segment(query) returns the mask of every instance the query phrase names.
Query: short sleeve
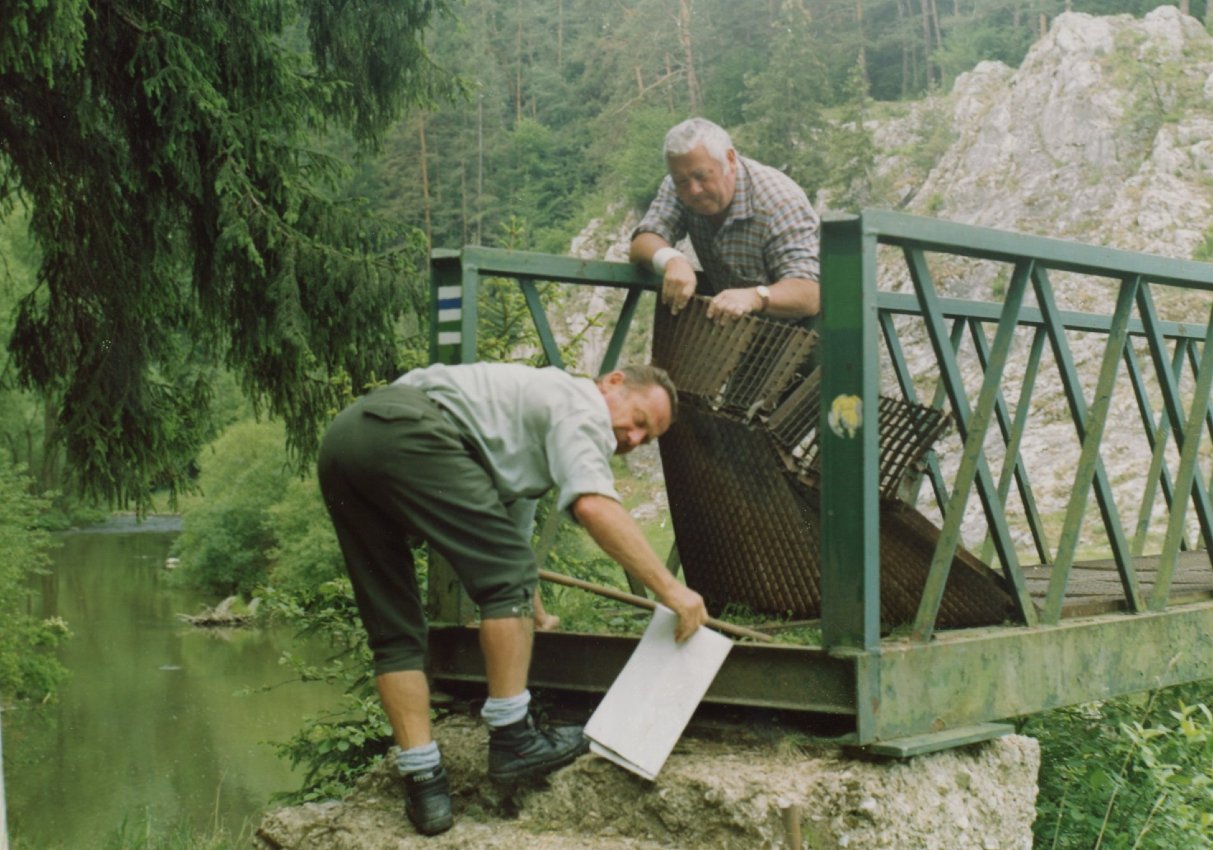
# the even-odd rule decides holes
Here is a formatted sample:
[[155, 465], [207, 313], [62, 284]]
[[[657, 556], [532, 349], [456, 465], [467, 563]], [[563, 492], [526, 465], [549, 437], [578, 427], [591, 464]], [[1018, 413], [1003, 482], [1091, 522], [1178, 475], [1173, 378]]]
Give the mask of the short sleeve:
[[764, 254], [772, 281], [788, 278], [800, 278], [818, 280], [820, 275], [819, 250], [820, 229], [818, 216], [806, 200], [803, 204], [789, 202], [771, 217], [771, 235], [764, 250]]
[[754, 171], [759, 204], [768, 234], [763, 248], [764, 262], [772, 282], [787, 278], [819, 279], [820, 219], [801, 187], [784, 174], [764, 166], [755, 166]]
[[674, 190], [672, 179], [667, 175], [662, 181], [657, 195], [632, 233], [632, 238], [642, 232], [652, 232], [666, 240], [672, 246], [687, 235], [686, 208], [678, 199]]
[[604, 445], [602, 428], [588, 417], [578, 413], [569, 413], [554, 423], [548, 434], [546, 447], [550, 473], [555, 486], [559, 489], [557, 509], [566, 510], [580, 496], [590, 494], [604, 495], [617, 501], [622, 501], [615, 487], [610, 461], [615, 446]]

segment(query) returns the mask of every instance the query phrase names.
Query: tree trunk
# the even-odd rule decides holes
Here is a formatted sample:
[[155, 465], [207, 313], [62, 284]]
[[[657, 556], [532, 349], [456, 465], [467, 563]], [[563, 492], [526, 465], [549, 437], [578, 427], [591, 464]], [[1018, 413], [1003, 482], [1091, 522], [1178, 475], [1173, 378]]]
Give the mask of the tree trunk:
[[516, 124], [521, 122], [523, 115], [521, 86], [522, 74], [522, 59], [521, 55], [522, 31], [521, 8], [519, 8], [519, 17], [516, 26], [515, 51], [515, 94]]
[[470, 244], [470, 233], [468, 207], [467, 164], [465, 160], [461, 165], [460, 174], [460, 185], [461, 215], [462, 234], [460, 246]]
[[[917, 72], [914, 61], [914, 51], [912, 43], [908, 39], [901, 42], [901, 97], [906, 99], [911, 91], [911, 80], [916, 80]], [[898, 31], [905, 30], [900, 24], [905, 21], [909, 13], [905, 6], [905, 0], [897, 0], [897, 11], [899, 23]]]
[[39, 482], [43, 492], [61, 489], [61, 456], [58, 446], [58, 436], [59, 428], [58, 405], [53, 402], [49, 394], [42, 397], [43, 415], [42, 456], [40, 462]]
[[692, 113], [699, 113], [701, 106], [702, 98], [698, 79], [696, 73], [692, 46], [691, 25], [692, 15], [691, 0], [679, 0], [679, 37], [683, 52], [686, 74], [689, 106]]
[[870, 83], [866, 63], [866, 40], [864, 26], [864, 17], [863, 0], [855, 0], [855, 9], [857, 28], [859, 36], [858, 63], [866, 89], [870, 90]]
[[424, 227], [428, 252], [432, 251], [433, 245], [433, 234], [428, 172], [428, 160], [426, 130], [426, 112], [419, 112], [418, 124], [420, 156], [420, 174]]
[[478, 140], [478, 154], [475, 204], [474, 208], [475, 240], [474, 244], [482, 245], [483, 193], [484, 161], [483, 118], [483, 94], [478, 96], [477, 126]]
[[1190, 0], [1181, 0], [1180, 5], [1180, 10], [1182, 14], [1190, 16], [1191, 12]]
[[923, 40], [924, 72], [926, 86], [928, 90], [933, 86], [933, 78], [931, 70], [932, 41], [931, 34], [930, 5], [930, 0], [920, 0], [921, 9]]

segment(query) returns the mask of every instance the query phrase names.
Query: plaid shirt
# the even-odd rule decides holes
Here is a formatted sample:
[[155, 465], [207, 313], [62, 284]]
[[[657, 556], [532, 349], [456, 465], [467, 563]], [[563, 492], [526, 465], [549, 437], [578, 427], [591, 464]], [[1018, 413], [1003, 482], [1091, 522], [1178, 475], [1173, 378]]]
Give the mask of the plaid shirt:
[[787, 277], [819, 280], [819, 218], [801, 188], [782, 172], [739, 155], [735, 192], [725, 222], [716, 231], [708, 218], [691, 211], [677, 198], [671, 176], [665, 177], [654, 200], [633, 233], [653, 232], [673, 245], [688, 234], [703, 270], [699, 278], [708, 285], [697, 289], [702, 294], [714, 294], [728, 288], [741, 288], [774, 283]]

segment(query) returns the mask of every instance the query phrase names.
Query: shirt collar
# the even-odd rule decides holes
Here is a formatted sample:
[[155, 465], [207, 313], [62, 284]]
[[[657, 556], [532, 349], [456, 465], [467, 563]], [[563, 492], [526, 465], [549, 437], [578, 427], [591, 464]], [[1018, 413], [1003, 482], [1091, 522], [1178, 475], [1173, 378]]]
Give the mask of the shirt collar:
[[742, 220], [752, 218], [754, 213], [751, 207], [752, 184], [746, 159], [738, 155], [736, 159], [737, 166], [735, 187], [732, 201], [728, 209], [728, 213], [722, 227], [735, 220]]

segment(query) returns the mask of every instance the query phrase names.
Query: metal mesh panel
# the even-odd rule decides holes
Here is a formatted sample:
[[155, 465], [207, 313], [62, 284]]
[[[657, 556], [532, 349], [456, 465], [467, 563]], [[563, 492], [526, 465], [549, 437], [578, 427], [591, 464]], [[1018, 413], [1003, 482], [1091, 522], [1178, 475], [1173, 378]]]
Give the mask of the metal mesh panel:
[[806, 363], [817, 342], [817, 335], [793, 325], [749, 317], [722, 327], [706, 318], [707, 298], [695, 296], [677, 318], [667, 310], [658, 310], [653, 345], [653, 363], [666, 364], [680, 391], [703, 399], [713, 408], [734, 412], [748, 418], [761, 411], [768, 413], [775, 407], [779, 395], [794, 379], [798, 370]]
[[[949, 427], [949, 419], [942, 411], [882, 395], [879, 399], [879, 487], [882, 498], [897, 499], [902, 482], [922, 473], [926, 454]], [[815, 485], [820, 475], [819, 417], [820, 387], [820, 371], [815, 369], [809, 376], [801, 381], [772, 414], [767, 424], [772, 437], [789, 456], [797, 469]]]
[[[748, 316], [721, 329], [705, 318], [706, 299], [697, 298], [677, 317], [659, 308], [653, 343], [654, 363], [668, 370], [680, 390], [680, 417], [659, 443], [679, 553], [688, 582], [718, 611], [735, 602], [763, 614], [811, 619], [820, 615], [819, 449], [818, 440], [819, 382], [816, 375], [798, 376], [817, 339], [799, 327]], [[881, 617], [887, 628], [913, 621], [939, 531], [915, 509], [892, 498], [905, 478], [920, 471], [924, 456], [948, 424], [940, 411], [882, 397], [879, 414], [881, 437]], [[937, 624], [949, 628], [997, 623], [1013, 616], [1014, 607], [1001, 577], [962, 549], [954, 559]]]

